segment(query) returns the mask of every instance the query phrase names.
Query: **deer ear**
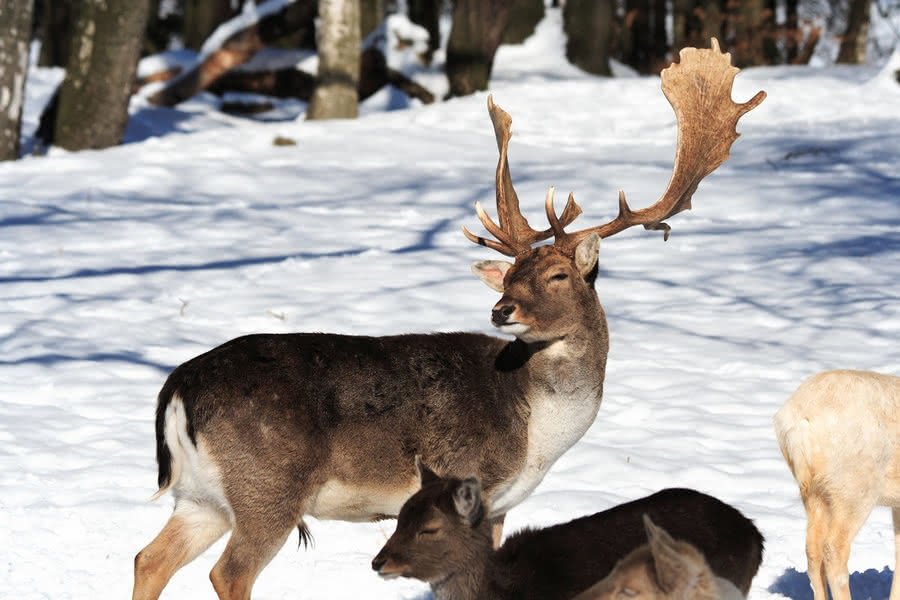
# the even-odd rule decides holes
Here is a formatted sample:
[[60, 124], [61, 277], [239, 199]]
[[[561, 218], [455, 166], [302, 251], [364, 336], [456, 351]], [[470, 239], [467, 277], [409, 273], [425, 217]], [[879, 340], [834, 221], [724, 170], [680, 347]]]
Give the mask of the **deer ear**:
[[594, 267], [598, 259], [601, 238], [597, 232], [593, 232], [577, 245], [575, 252], [575, 257], [576, 267], [582, 276], [587, 276]]
[[472, 270], [483, 282], [496, 291], [503, 293], [504, 291], [503, 281], [506, 274], [513, 264], [506, 261], [495, 260], [475, 262], [472, 266]]
[[474, 527], [481, 521], [484, 512], [481, 495], [481, 488], [479, 480], [475, 477], [471, 477], [460, 482], [453, 495], [455, 507], [459, 515], [467, 519], [470, 525]]
[[[674, 539], [662, 528], [654, 524], [645, 513], [643, 519], [653, 560], [653, 569], [660, 587], [666, 595], [671, 595], [677, 590], [686, 592], [698, 586], [701, 573], [691, 556], [686, 555], [678, 546]], [[693, 597], [690, 593], [684, 597]]]
[[415, 464], [420, 480], [420, 484], [423, 488], [428, 484], [440, 480], [440, 476], [430, 469], [422, 462], [421, 457], [417, 454], [415, 457]]

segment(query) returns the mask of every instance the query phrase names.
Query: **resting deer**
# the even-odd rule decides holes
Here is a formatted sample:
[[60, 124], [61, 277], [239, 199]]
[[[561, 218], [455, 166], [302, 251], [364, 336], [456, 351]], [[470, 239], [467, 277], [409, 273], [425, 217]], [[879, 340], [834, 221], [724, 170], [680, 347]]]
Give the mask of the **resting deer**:
[[[783, 455], [798, 484], [807, 517], [806, 551], [808, 560], [808, 574], [816, 600], [827, 600], [826, 581], [834, 600], [850, 600], [848, 563], [852, 541], [875, 506], [882, 505], [892, 507], [896, 551], [900, 557], [900, 412], [900, 378], [872, 372], [844, 370], [818, 373], [804, 381], [776, 414], [774, 420], [775, 432]], [[895, 573], [890, 594], [890, 600], [900, 600], [900, 579]]]
[[[512, 118], [487, 98], [500, 156], [496, 171], [497, 226], [476, 202], [478, 217], [496, 241], [464, 233], [471, 240], [515, 258], [515, 262], [487, 261], [474, 264], [474, 272], [502, 295], [490, 318], [499, 331], [516, 336], [514, 342], [472, 332], [372, 337], [319, 334], [252, 335], [234, 339], [175, 368], [159, 394], [156, 417], [159, 496], [171, 489], [175, 496], [174, 513], [155, 539], [135, 557], [134, 600], [156, 599], [172, 575], [228, 531], [233, 533], [209, 577], [222, 600], [247, 599], [257, 576], [296, 527], [306, 537], [305, 516], [363, 522], [393, 516], [419, 485], [412, 458], [418, 454], [446, 473], [476, 473], [494, 500], [489, 517], [499, 519], [534, 489], [557, 458], [581, 437], [592, 423], [601, 403], [608, 344], [606, 320], [595, 289], [599, 240], [636, 225], [669, 231], [663, 220], [687, 209], [699, 181], [727, 159], [739, 117], [762, 102], [764, 91], [745, 104], [731, 102], [730, 89], [736, 70], [715, 44], [712, 50], [683, 50], [681, 64], [668, 68], [662, 86], [678, 117], [679, 136], [672, 179], [660, 200], [648, 208], [632, 212], [620, 193], [619, 215], [607, 224], [573, 232], [563, 231], [582, 211], [571, 196], [561, 216], [555, 214], [551, 189], [545, 203], [550, 229], [534, 231], [521, 214], [506, 160]], [[553, 245], [531, 246], [554, 236]]]
[[642, 518], [647, 515], [678, 538], [686, 540], [708, 555], [712, 571], [746, 593], [762, 559], [763, 538], [753, 523], [734, 508], [716, 498], [689, 489], [668, 489], [608, 510], [543, 529], [520, 531], [510, 536], [498, 550], [493, 550], [490, 523], [490, 501], [483, 496], [478, 478], [442, 478], [418, 462], [421, 487], [401, 508], [396, 530], [372, 562], [372, 566], [383, 578], [408, 577], [429, 582], [436, 600], [569, 600], [608, 574], [620, 559], [647, 542]]
[[676, 541], [662, 528], [658, 526], [645, 514], [643, 519], [648, 539], [648, 543], [631, 552], [617, 564], [613, 571], [602, 580], [572, 600], [617, 600], [623, 598], [633, 598], [637, 600], [742, 600], [747, 597], [729, 580], [715, 575], [703, 554], [692, 544], [680, 540]]

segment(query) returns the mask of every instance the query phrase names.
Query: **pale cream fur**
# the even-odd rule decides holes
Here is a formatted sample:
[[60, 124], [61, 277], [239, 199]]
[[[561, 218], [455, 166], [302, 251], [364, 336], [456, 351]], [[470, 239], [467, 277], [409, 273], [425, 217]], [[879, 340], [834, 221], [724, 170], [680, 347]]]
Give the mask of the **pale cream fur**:
[[[808, 521], [806, 546], [809, 576], [816, 600], [827, 600], [826, 581], [834, 600], [850, 600], [848, 565], [851, 542], [876, 504], [893, 508], [895, 547], [900, 550], [900, 391], [900, 378], [872, 372], [844, 370], [819, 373], [805, 380], [774, 417], [775, 433], [784, 456], [799, 486]], [[889, 600], [900, 600], [900, 582], [895, 577]]]

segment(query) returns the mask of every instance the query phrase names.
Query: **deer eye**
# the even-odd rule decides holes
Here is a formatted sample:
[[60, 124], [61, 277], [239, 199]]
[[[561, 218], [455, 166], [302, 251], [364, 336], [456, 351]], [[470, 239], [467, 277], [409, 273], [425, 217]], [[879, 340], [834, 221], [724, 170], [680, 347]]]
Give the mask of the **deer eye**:
[[440, 527], [433, 527], [431, 528], [426, 528], [419, 531], [418, 536], [432, 536], [436, 534], [440, 531]]
[[560, 281], [564, 280], [568, 278], [568, 274], [564, 273], [565, 272], [561, 272], [551, 276], [550, 279], [552, 281]]
[[620, 590], [619, 595], [628, 598], [632, 598], [637, 596], [638, 592], [630, 588], [626, 587]]

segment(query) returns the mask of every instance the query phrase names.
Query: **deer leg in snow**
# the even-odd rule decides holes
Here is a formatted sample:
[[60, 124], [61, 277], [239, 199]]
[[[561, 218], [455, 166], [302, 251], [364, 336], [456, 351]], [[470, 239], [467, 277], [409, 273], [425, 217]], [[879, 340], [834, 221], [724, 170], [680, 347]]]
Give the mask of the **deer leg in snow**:
[[156, 600], [167, 582], [178, 569], [190, 562], [228, 531], [231, 526], [222, 514], [212, 509], [187, 502], [179, 502], [176, 506], [175, 512], [155, 539], [135, 556], [135, 560], [133, 600]]

